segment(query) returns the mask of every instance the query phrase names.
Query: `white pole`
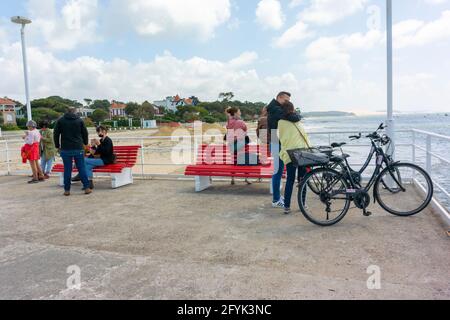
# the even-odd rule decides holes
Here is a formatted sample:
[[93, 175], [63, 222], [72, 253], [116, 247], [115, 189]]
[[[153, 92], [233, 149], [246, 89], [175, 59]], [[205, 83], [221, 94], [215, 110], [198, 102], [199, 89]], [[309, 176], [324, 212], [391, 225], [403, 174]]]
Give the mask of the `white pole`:
[[29, 92], [28, 67], [27, 64], [26, 41], [25, 43], [25, 24], [22, 24], [21, 33], [22, 46], [23, 64], [25, 83], [26, 96], [27, 104], [27, 114], [28, 120], [32, 120], [31, 106]]
[[388, 152], [393, 158], [395, 154], [395, 124], [393, 110], [393, 47], [392, 24], [392, 0], [387, 0], [386, 4], [387, 18], [387, 127], [388, 125], [387, 132], [388, 136], [392, 139], [392, 147]]

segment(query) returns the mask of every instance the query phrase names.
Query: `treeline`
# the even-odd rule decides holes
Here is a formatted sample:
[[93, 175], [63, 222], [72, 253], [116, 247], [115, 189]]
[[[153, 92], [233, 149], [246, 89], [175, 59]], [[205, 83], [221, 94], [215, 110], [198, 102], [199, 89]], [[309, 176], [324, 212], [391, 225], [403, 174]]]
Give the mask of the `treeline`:
[[[225, 109], [230, 106], [241, 108], [243, 120], [252, 121], [258, 118], [263, 108], [266, 104], [261, 102], [255, 103], [246, 101], [242, 102], [238, 100], [230, 100], [234, 97], [231, 92], [224, 95], [221, 94], [222, 101], [204, 102], [195, 97], [195, 106], [179, 106], [176, 111], [164, 110], [160, 110], [148, 101], [142, 103], [132, 102], [124, 103], [126, 107], [125, 111], [128, 118], [152, 120], [155, 119], [161, 122], [185, 122], [201, 121], [209, 123], [222, 122], [226, 121]], [[52, 96], [31, 101], [32, 116], [35, 121], [47, 120], [52, 123], [65, 113], [69, 107], [79, 108], [84, 107], [95, 110], [85, 121], [88, 126], [93, 126], [97, 123], [105, 121], [110, 119], [110, 114], [111, 102], [105, 99], [94, 100], [90, 99], [84, 99], [84, 104], [78, 101], [64, 98], [59, 96]], [[24, 128], [26, 124], [26, 116], [25, 119], [17, 119], [17, 124], [19, 128]], [[111, 120], [124, 120], [119, 117], [115, 117]], [[115, 101], [118, 104], [123, 102]], [[26, 108], [23, 107], [24, 110], [26, 114]]]
[[161, 118], [162, 122], [174, 121], [175, 122], [186, 122], [201, 121], [209, 123], [221, 122], [225, 122], [227, 119], [225, 112], [226, 108], [232, 106], [240, 108], [242, 114], [242, 118], [246, 121], [250, 121], [257, 120], [262, 110], [266, 104], [261, 102], [256, 103], [248, 102], [242, 102], [238, 100], [232, 101], [199, 102], [199, 104], [195, 106], [188, 106], [178, 107], [176, 112], [169, 111]]

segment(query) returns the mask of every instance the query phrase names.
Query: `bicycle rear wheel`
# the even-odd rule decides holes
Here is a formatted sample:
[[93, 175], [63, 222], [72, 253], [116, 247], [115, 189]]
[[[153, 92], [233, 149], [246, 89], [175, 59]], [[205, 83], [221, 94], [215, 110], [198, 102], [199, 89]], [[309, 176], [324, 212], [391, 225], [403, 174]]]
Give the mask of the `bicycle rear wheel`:
[[[320, 168], [314, 170], [305, 176], [299, 188], [298, 201], [301, 211], [307, 220], [319, 226], [331, 226], [342, 220], [350, 208], [351, 200], [349, 196], [345, 193], [349, 183], [343, 178], [342, 174], [329, 168]], [[314, 185], [314, 191], [309, 187]]]
[[[419, 213], [427, 207], [431, 201], [433, 196], [433, 184], [431, 179], [425, 170], [416, 165], [407, 163], [395, 163], [382, 171], [375, 184], [375, 195], [376, 199], [382, 208], [393, 215], [402, 216], [411, 216]], [[388, 188], [384, 187], [388, 184]]]
[[[345, 169], [341, 163], [335, 162], [337, 163], [335, 163], [327, 167], [330, 168], [333, 170], [340, 172], [344, 172]], [[308, 183], [309, 190], [310, 190], [316, 194], [317, 195], [321, 194], [320, 193], [320, 189], [319, 191], [315, 183], [311, 180]]]

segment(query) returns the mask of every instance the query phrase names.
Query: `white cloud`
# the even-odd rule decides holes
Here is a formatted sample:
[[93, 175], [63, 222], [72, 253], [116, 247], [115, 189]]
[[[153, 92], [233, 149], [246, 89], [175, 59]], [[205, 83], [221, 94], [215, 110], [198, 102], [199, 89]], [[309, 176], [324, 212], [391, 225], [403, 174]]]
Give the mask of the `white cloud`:
[[[134, 31], [143, 36], [161, 36], [176, 35], [180, 37], [187, 35], [194, 35], [204, 41], [214, 37], [215, 29], [229, 20], [231, 16], [231, 5], [229, 0], [210, 0], [206, 1], [202, 0], [154, 0], [150, 1], [144, 0], [112, 0], [110, 5], [106, 11], [107, 15], [105, 19], [110, 26], [113, 26], [113, 30], [127, 29], [131, 25]], [[112, 20], [108, 21], [108, 16], [113, 16]]]
[[[363, 9], [368, 0], [338, 0], [340, 1], [332, 0], [311, 0], [310, 6], [303, 10], [300, 14], [300, 19], [305, 22], [320, 25], [329, 25], [341, 20]], [[294, 0], [294, 5], [296, 4]]]
[[79, 45], [92, 43], [98, 41], [97, 28], [98, 0], [73, 0], [65, 1], [61, 7], [57, 9], [57, 2], [54, 0], [29, 0], [27, 4], [28, 13], [33, 19], [33, 26], [29, 31], [32, 37], [43, 37], [45, 42], [51, 49], [62, 50], [70, 50]]
[[290, 9], [291, 8], [294, 8], [299, 6], [303, 4], [304, 2], [304, 0], [291, 0], [289, 4]]
[[433, 5], [440, 5], [448, 2], [448, 0], [424, 0], [425, 3]]
[[[299, 85], [295, 76], [289, 73], [265, 77], [261, 77], [251, 65], [259, 59], [255, 52], [245, 52], [239, 56], [228, 61], [209, 60], [198, 57], [193, 57], [185, 60], [179, 59], [168, 52], [158, 56], [151, 60], [134, 64], [122, 59], [115, 59], [108, 61], [85, 56], [70, 60], [61, 60], [51, 53], [45, 52], [35, 47], [29, 47], [29, 56], [31, 93], [33, 98], [55, 95], [81, 100], [86, 97], [95, 98], [118, 99], [124, 101], [135, 101], [154, 100], [178, 93], [185, 96], [196, 95], [205, 100], [217, 99], [218, 93], [225, 91], [233, 91], [238, 99], [247, 100], [269, 100], [277, 92], [283, 89], [295, 91]], [[2, 74], [0, 80], [1, 96], [6, 95], [23, 101], [23, 77], [21, 72], [22, 64], [19, 42], [11, 45], [4, 45], [0, 50], [0, 67]]]
[[[361, 79], [355, 79], [353, 69], [352, 57], [353, 52], [363, 51], [366, 52], [375, 47], [381, 44], [380, 40], [384, 36], [381, 32], [373, 30], [364, 34], [358, 33], [333, 37], [322, 37], [312, 42], [306, 49], [304, 56], [306, 60], [303, 67], [303, 80], [301, 84], [302, 91], [312, 106], [319, 108], [329, 109], [334, 106], [338, 108], [354, 111], [360, 106], [364, 106], [366, 111], [370, 109], [375, 110], [384, 99], [380, 88], [380, 84], [375, 82]], [[367, 96], [371, 96], [371, 100], [367, 100]]]
[[426, 22], [419, 20], [408, 20], [398, 23], [393, 27], [394, 41], [395, 48], [401, 48], [413, 46], [421, 46], [450, 39], [450, 10], [442, 12], [441, 16], [436, 20], [430, 22]]
[[285, 31], [279, 38], [275, 39], [274, 44], [277, 47], [284, 48], [288, 48], [294, 46], [303, 40], [304, 40], [313, 36], [313, 32], [308, 29], [308, 25], [300, 21], [297, 22], [297, 23]]
[[285, 17], [282, 11], [281, 3], [277, 0], [263, 0], [258, 3], [256, 11], [256, 15], [258, 23], [264, 28], [278, 30], [284, 26]]

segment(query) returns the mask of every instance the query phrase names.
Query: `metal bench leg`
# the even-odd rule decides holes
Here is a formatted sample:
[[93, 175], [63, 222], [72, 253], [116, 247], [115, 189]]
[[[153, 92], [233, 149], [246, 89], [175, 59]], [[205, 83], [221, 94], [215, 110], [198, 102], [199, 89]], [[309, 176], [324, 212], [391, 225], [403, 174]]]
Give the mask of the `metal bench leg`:
[[133, 177], [131, 168], [124, 168], [120, 174], [116, 173], [111, 174], [112, 184], [112, 188], [114, 189], [127, 185], [133, 184]]
[[205, 190], [209, 188], [212, 184], [212, 179], [211, 177], [197, 176], [195, 178], [195, 190], [196, 192], [200, 192]]

